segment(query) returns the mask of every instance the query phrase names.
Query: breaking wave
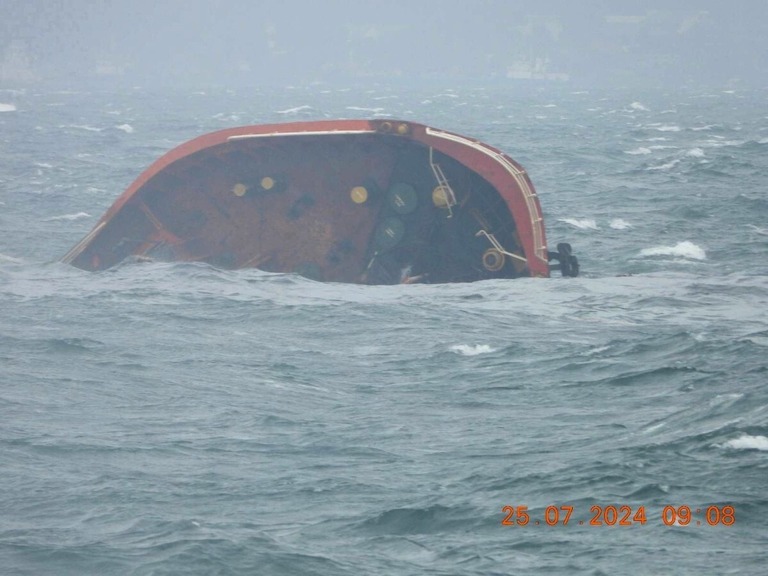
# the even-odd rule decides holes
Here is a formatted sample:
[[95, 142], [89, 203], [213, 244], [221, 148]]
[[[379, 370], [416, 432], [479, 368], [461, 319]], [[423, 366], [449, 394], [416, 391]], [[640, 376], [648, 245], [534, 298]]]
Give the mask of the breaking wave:
[[641, 250], [640, 256], [670, 256], [686, 258], [698, 260], [706, 260], [706, 253], [701, 247], [689, 241], [684, 241], [672, 246], [659, 246]]
[[617, 218], [610, 221], [609, 227], [613, 229], [620, 230], [631, 228], [632, 226], [630, 223], [620, 218]]
[[586, 229], [597, 230], [598, 228], [595, 220], [586, 218], [582, 219], [570, 218], [561, 218], [557, 220], [569, 224], [577, 228], [582, 229]]
[[751, 436], [744, 433], [741, 437], [727, 441], [721, 446], [723, 447], [738, 450], [751, 450], [768, 451], [768, 437], [764, 436]]
[[652, 171], [657, 170], [662, 171], [669, 170], [681, 162], [679, 159], [675, 159], [660, 165], [647, 167], [646, 170]]
[[78, 220], [84, 218], [89, 218], [92, 216], [85, 212], [77, 212], [79, 213], [68, 214], [57, 216], [50, 217], [43, 220], [47, 222], [54, 221], [71, 221]]
[[450, 346], [451, 351], [457, 354], [465, 356], [473, 356], [495, 352], [495, 349], [488, 345], [482, 344], [472, 346], [464, 344]]
[[277, 114], [290, 115], [312, 110], [313, 108], [308, 105], [304, 105], [296, 107], [282, 110], [276, 112]]

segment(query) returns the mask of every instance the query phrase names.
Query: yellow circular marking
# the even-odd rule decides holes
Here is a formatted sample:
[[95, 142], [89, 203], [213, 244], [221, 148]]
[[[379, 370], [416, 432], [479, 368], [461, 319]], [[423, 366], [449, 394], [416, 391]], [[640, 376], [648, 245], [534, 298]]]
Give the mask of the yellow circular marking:
[[241, 197], [245, 195], [247, 191], [247, 187], [244, 184], [240, 183], [236, 183], [233, 188], [232, 191], [236, 196]]
[[274, 187], [276, 183], [274, 179], [270, 177], [265, 177], [261, 179], [260, 183], [261, 187], [265, 190], [270, 190]]
[[362, 204], [366, 202], [368, 198], [368, 192], [366, 188], [362, 186], [357, 186], [352, 188], [350, 192], [350, 196], [353, 202], [357, 204]]
[[397, 127], [397, 133], [400, 135], [405, 135], [409, 133], [410, 131], [410, 127], [408, 124], [404, 123], [400, 123]]
[[438, 186], [433, 189], [432, 194], [432, 199], [433, 203], [436, 207], [443, 208], [448, 207], [448, 201], [446, 192], [443, 186]]
[[487, 270], [493, 272], [501, 270], [504, 266], [505, 262], [505, 255], [494, 248], [489, 248], [484, 253], [482, 257], [483, 265]]

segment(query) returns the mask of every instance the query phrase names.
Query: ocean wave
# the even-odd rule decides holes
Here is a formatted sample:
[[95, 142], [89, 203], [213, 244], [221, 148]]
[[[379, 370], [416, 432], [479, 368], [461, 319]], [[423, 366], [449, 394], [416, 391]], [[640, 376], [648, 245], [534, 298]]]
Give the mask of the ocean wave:
[[620, 218], [612, 219], [609, 225], [611, 229], [621, 230], [633, 227], [630, 223]]
[[104, 130], [102, 128], [98, 128], [88, 125], [67, 124], [65, 125], [59, 125], [58, 128], [70, 128], [87, 131], [92, 132], [100, 132]]
[[629, 107], [633, 110], [640, 111], [649, 111], [649, 110], [646, 106], [641, 103], [636, 101], [637, 102], [632, 102]]
[[450, 346], [451, 351], [457, 354], [465, 356], [474, 356], [482, 354], [492, 353], [497, 350], [486, 344], [481, 344], [472, 346], [464, 344]]
[[349, 110], [367, 112], [378, 114], [384, 111], [384, 108], [378, 107], [373, 108], [353, 106], [347, 106], [346, 109]]
[[680, 257], [698, 260], [706, 260], [706, 253], [701, 247], [689, 241], [684, 241], [672, 246], [660, 246], [643, 249], [640, 253], [641, 256], [671, 256]]
[[0, 262], [4, 262], [16, 264], [24, 262], [21, 259], [4, 254], [0, 253]]
[[8, 103], [0, 103], [0, 112], [13, 112], [17, 110], [16, 106], [14, 104]]
[[78, 220], [84, 218], [89, 218], [92, 216], [85, 212], [79, 212], [77, 213], [60, 215], [44, 219], [42, 220], [46, 222], [55, 221], [60, 221], [64, 220], [67, 221], [71, 221]]
[[134, 132], [134, 128], [129, 124], [126, 123], [115, 127], [118, 129], [128, 134], [130, 134]]
[[746, 224], [746, 226], [750, 228], [756, 233], [760, 235], [763, 235], [768, 236], [768, 228], [762, 228], [752, 224]]
[[582, 219], [570, 218], [561, 218], [557, 220], [569, 224], [577, 228], [582, 229], [586, 229], [597, 230], [598, 228], [595, 220], [587, 218]]
[[768, 451], [768, 437], [764, 436], [751, 436], [747, 434], [743, 434], [742, 436], [728, 441], [720, 446], [724, 448], [729, 448], [737, 450], [751, 450]]
[[296, 107], [278, 111], [276, 111], [277, 114], [281, 114], [286, 115], [296, 114], [300, 112], [308, 111], [314, 109], [308, 105], [303, 105]]
[[634, 155], [642, 155], [651, 154], [652, 150], [648, 148], [644, 147], [639, 147], [632, 150], [626, 151], [624, 151], [625, 154]]
[[659, 170], [664, 171], [669, 170], [679, 164], [680, 160], [679, 159], [675, 159], [660, 165], [647, 167], [646, 170], [651, 171]]

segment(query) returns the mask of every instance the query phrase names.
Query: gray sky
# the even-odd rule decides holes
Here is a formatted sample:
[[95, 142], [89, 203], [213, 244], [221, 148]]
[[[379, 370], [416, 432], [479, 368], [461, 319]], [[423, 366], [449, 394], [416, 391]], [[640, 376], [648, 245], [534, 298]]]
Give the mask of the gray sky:
[[566, 79], [578, 86], [621, 84], [768, 85], [768, 1], [764, 0], [538, 0], [391, 0], [387, 2], [349, 0], [0, 0], [0, 87], [38, 81], [65, 83], [106, 82], [151, 85], [170, 84], [196, 86], [211, 84], [235, 86], [361, 80], [441, 81], [473, 83], [502, 82], [512, 77]]

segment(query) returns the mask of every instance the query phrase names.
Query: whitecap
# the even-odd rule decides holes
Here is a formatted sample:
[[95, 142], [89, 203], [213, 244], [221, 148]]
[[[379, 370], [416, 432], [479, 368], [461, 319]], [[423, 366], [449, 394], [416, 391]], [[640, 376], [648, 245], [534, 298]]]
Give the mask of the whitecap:
[[699, 158], [703, 157], [705, 155], [703, 150], [702, 149], [697, 147], [690, 150], [686, 153], [686, 156], [692, 157]]
[[85, 212], [77, 212], [79, 213], [61, 215], [48, 218], [44, 219], [45, 222], [66, 220], [68, 221], [72, 221], [84, 218], [89, 218], [92, 216]]
[[100, 132], [103, 130], [100, 128], [98, 128], [87, 125], [59, 125], [59, 128], [72, 128], [93, 132]]
[[115, 127], [119, 130], [121, 130], [128, 134], [130, 134], [134, 132], [134, 128], [129, 124], [126, 123]]
[[588, 229], [597, 230], [598, 228], [595, 220], [586, 218], [582, 219], [568, 218], [562, 218], [557, 220], [571, 225], [578, 228], [583, 229]]
[[684, 241], [672, 246], [658, 246], [641, 250], [640, 256], [674, 256], [699, 260], [706, 260], [706, 253], [701, 247], [689, 241]]
[[296, 107], [287, 109], [275, 112], [278, 114], [295, 114], [307, 110], [312, 110], [312, 107], [308, 105], [303, 105]]
[[0, 112], [13, 112], [17, 110], [16, 106], [14, 104], [8, 103], [0, 103]]
[[768, 137], [764, 138], [763, 138], [757, 141], [758, 144], [768, 144]]
[[764, 436], [751, 436], [744, 433], [741, 437], [727, 441], [721, 446], [725, 448], [730, 448], [738, 450], [753, 450], [768, 451], [768, 437]]
[[768, 228], [762, 228], [752, 224], [747, 224], [746, 226], [750, 228], [755, 232], [760, 235], [764, 235], [768, 236]]
[[481, 344], [473, 346], [462, 344], [450, 346], [451, 351], [457, 354], [465, 356], [474, 356], [494, 352], [495, 349], [486, 344]]
[[16, 264], [24, 262], [21, 259], [10, 256], [0, 253], [0, 262], [4, 262]]
[[350, 110], [377, 113], [381, 112], [385, 109], [380, 107], [372, 108], [353, 106], [347, 106], [346, 109]]
[[680, 162], [679, 158], [666, 163], [656, 166], [651, 166], [646, 168], [646, 170], [668, 170], [672, 168]]
[[624, 151], [625, 154], [634, 155], [643, 155], [650, 154], [652, 153], [651, 149], [644, 147], [639, 147], [637, 148], [632, 150], [626, 151]]
[[633, 227], [630, 223], [620, 218], [615, 219], [611, 220], [609, 226], [613, 229], [621, 230]]
[[681, 130], [680, 126], [676, 125], [658, 125], [656, 126], [652, 126], [655, 130], [663, 132], [677, 132], [681, 131]]
[[633, 102], [629, 105], [632, 110], [644, 111], [648, 111], [649, 109], [641, 103], [639, 102]]

